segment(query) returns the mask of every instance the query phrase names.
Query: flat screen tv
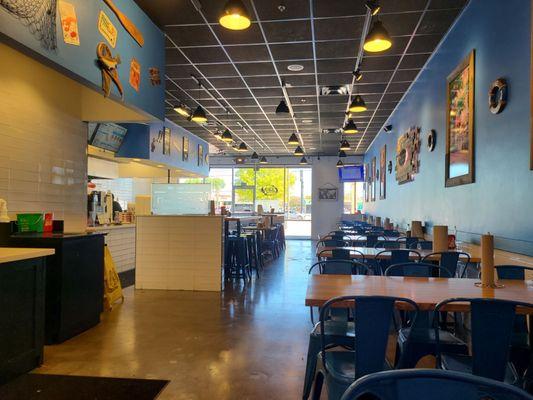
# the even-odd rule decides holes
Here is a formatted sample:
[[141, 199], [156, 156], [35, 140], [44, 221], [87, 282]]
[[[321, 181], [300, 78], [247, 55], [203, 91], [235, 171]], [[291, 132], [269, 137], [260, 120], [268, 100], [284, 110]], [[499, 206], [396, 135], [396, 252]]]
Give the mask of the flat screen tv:
[[117, 152], [121, 145], [127, 132], [127, 129], [115, 123], [97, 123], [95, 124], [89, 124], [89, 144], [112, 152]]
[[339, 178], [341, 182], [364, 182], [364, 169], [363, 165], [356, 165], [354, 166], [346, 166], [338, 169], [339, 173]]

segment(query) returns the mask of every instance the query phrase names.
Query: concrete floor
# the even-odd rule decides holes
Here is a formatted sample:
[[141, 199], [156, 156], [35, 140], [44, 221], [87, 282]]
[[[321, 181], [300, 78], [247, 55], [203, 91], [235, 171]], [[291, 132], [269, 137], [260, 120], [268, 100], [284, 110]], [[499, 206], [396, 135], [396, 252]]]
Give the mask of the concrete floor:
[[241, 283], [233, 285], [221, 294], [217, 293], [141, 290], [127, 289], [125, 303], [104, 314], [100, 325], [60, 345], [45, 347], [45, 364], [37, 371], [42, 373], [167, 379], [171, 381], [160, 398], [185, 400], [202, 399], [297, 399], [301, 397], [308, 337], [311, 326], [308, 309], [304, 305], [308, 269], [314, 260], [314, 246], [312, 242], [291, 240], [279, 259], [268, 264], [261, 278], [245, 285]]

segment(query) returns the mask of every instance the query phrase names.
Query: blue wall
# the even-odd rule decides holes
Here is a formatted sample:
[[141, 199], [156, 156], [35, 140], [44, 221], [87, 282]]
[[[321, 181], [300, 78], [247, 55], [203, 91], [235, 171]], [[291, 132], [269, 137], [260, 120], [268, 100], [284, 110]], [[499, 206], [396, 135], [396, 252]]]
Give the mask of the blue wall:
[[[170, 168], [177, 168], [181, 169], [205, 176], [209, 175], [209, 165], [205, 158], [209, 150], [207, 142], [199, 138], [183, 128], [166, 119], [165, 123], [137, 124], [121, 124], [128, 129], [125, 139], [116, 155], [118, 157], [139, 158], [166, 165]], [[159, 133], [164, 127], [170, 128], [171, 133], [170, 154], [163, 154], [162, 149], [162, 143], [155, 142], [153, 152], [151, 147], [153, 139], [158, 137]], [[189, 153], [188, 160], [184, 161], [182, 155], [183, 139], [185, 136], [189, 141]], [[198, 146], [203, 147], [203, 164], [198, 166]]]
[[[164, 35], [139, 7], [131, 0], [114, 0], [114, 2], [142, 32], [145, 42], [142, 48], [138, 45], [122, 26], [114, 14], [103, 1], [89, 0], [68, 0], [76, 9], [80, 41], [80, 46], [64, 44], [58, 10], [56, 21], [57, 50], [49, 50], [44, 48], [34, 35], [17, 19], [0, 6], [0, 39], [33, 56], [86, 85], [100, 91], [101, 85], [101, 73], [96, 63], [96, 47], [98, 42], [107, 42], [97, 29], [98, 17], [101, 9], [109, 17], [118, 31], [116, 49], [111, 49], [113, 55], [119, 54], [122, 61], [118, 68], [120, 78], [125, 94], [125, 104], [144, 111], [160, 120], [164, 120], [164, 76], [165, 72]], [[140, 91], [136, 92], [129, 84], [129, 73], [130, 61], [134, 57], [139, 61], [142, 69]], [[163, 85], [152, 86], [149, 80], [148, 68], [159, 67]], [[112, 84], [114, 94], [118, 96], [118, 92]]]
[[[533, 255], [533, 172], [529, 170], [530, 140], [530, 2], [521, 0], [471, 0], [469, 4], [389, 120], [394, 132], [388, 133], [381, 132], [365, 156], [366, 163], [376, 156], [378, 161], [380, 148], [387, 143], [387, 163], [390, 159], [395, 166], [396, 139], [411, 126], [420, 126], [422, 143], [420, 170], [414, 181], [399, 186], [395, 179], [395, 171], [387, 175], [387, 200], [365, 203], [365, 211], [370, 214], [391, 218], [394, 222], [404, 226], [412, 220], [424, 220], [428, 225], [445, 224], [452, 230], [456, 225], [460, 239], [476, 241], [481, 233], [490, 232], [495, 235], [497, 247]], [[445, 189], [446, 79], [449, 74], [473, 48], [475, 51], [475, 183]], [[509, 87], [508, 105], [502, 113], [494, 116], [489, 112], [487, 95], [490, 83], [501, 76], [507, 79]], [[427, 133], [432, 129], [437, 130], [437, 143], [434, 153], [426, 151]]]

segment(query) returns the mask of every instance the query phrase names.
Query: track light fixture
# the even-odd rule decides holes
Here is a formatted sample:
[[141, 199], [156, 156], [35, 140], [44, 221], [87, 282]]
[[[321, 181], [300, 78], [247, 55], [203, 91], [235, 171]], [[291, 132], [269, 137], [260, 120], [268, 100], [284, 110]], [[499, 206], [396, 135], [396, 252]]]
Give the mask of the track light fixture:
[[214, 132], [214, 136], [218, 139], [221, 139], [222, 137], [222, 132], [218, 129]]
[[301, 165], [307, 165], [308, 163], [306, 158], [304, 157], [306, 156], [302, 157], [299, 163]]
[[251, 24], [251, 19], [249, 14], [246, 8], [241, 0], [229, 0], [226, 4], [220, 17], [219, 18], [219, 23], [224, 27], [231, 30], [243, 30], [248, 28]]
[[345, 139], [341, 141], [340, 150], [342, 151], [346, 150], [350, 150], [350, 146], [349, 142]]
[[384, 51], [388, 49], [392, 46], [392, 40], [388, 32], [383, 25], [381, 21], [376, 20], [373, 25], [371, 29], [365, 39], [364, 45], [363, 47], [365, 51], [372, 52], [380, 52]]
[[296, 134], [294, 133], [292, 133], [288, 141], [288, 144], [291, 145], [299, 145], [300, 143], [298, 138]]
[[276, 109], [276, 114], [286, 113], [290, 113], [290, 111], [287, 105], [284, 100], [281, 100], [279, 104]]
[[191, 116], [191, 111], [187, 106], [182, 103], [178, 103], [180, 104], [174, 108], [174, 111], [180, 115], [187, 118]]
[[221, 140], [227, 143], [229, 143], [233, 141], [232, 135], [230, 131], [227, 128], [222, 135], [221, 138]]
[[302, 148], [300, 147], [302, 146], [297, 146], [297, 147], [294, 152], [294, 155], [297, 156], [303, 156], [304, 154], [304, 152]]
[[257, 152], [254, 151], [252, 155], [251, 154], [251, 159], [254, 160], [258, 160], [259, 158], [259, 154], [258, 156]]
[[358, 129], [356, 125], [352, 119], [349, 119], [347, 123], [345, 124], [343, 128], [343, 132], [346, 134], [354, 134], [358, 132]]
[[387, 133], [391, 131], [392, 131], [393, 126], [389, 124], [390, 125], [387, 125], [383, 128], [384, 132], [388, 132]]
[[260, 164], [268, 164], [268, 162], [265, 156], [262, 156], [260, 160], [259, 161]]
[[375, 0], [368, 0], [365, 5], [366, 5], [372, 16], [374, 16], [378, 14], [380, 12], [381, 8], [379, 4], [379, 1]]
[[242, 142], [241, 142], [237, 149], [237, 151], [241, 152], [245, 152], [249, 150], [248, 149], [246, 143]]
[[361, 80], [363, 78], [363, 74], [359, 68], [353, 72], [354, 77], [357, 82]]
[[367, 110], [367, 108], [363, 98], [359, 95], [356, 95], [353, 99], [349, 107], [349, 111], [352, 112], [362, 112]]

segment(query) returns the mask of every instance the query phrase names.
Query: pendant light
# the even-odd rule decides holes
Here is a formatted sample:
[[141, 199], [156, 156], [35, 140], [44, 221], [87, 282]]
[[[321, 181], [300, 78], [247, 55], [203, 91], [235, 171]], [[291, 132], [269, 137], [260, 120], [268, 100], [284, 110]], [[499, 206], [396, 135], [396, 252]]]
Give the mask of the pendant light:
[[257, 152], [254, 151], [252, 155], [251, 154], [251, 159], [254, 160], [258, 160], [259, 158], [259, 154], [258, 156]]
[[260, 164], [268, 164], [268, 162], [265, 156], [262, 156], [260, 160], [259, 161]]
[[251, 19], [249, 14], [241, 0], [228, 0], [219, 19], [219, 23], [224, 27], [231, 30], [243, 30], [248, 28], [251, 24]]
[[350, 146], [349, 142], [345, 139], [341, 141], [340, 150], [342, 151], [346, 150], [350, 150]]
[[304, 158], [303, 156], [299, 163], [301, 165], [307, 165], [308, 163], [306, 157], [305, 159], [305, 155]]
[[233, 141], [233, 139], [231, 133], [227, 128], [222, 135], [221, 138], [221, 140], [227, 143], [229, 143]]
[[363, 47], [365, 51], [372, 52], [380, 52], [384, 51], [388, 49], [392, 46], [392, 40], [390, 36], [380, 20], [376, 20], [373, 25], [371, 29], [365, 39], [364, 45]]
[[372, 16], [374, 16], [378, 14], [381, 9], [381, 8], [378, 1], [376, 0], [368, 0], [365, 5], [369, 10]]
[[174, 111], [180, 115], [187, 118], [190, 117], [191, 113], [190, 114], [190, 109], [182, 103], [180, 103], [176, 108], [175, 106]]
[[292, 133], [288, 141], [288, 144], [291, 145], [299, 145], [300, 143], [298, 138], [296, 134], [294, 133]]
[[242, 142], [241, 142], [237, 149], [237, 151], [241, 152], [245, 152], [249, 150], [248, 149], [246, 143]]
[[[200, 103], [194, 112], [191, 117], [191, 121], [202, 124], [203, 123], [207, 122], [207, 119], [206, 114], [204, 110], [201, 106]], [[200, 81], [198, 83], [200, 90], [202, 90], [202, 86]], [[201, 97], [200, 95], [200, 99], [201, 101]]]
[[302, 148], [300, 147], [302, 146], [297, 146], [297, 147], [294, 152], [294, 155], [297, 156], [303, 156], [304, 154], [304, 152]]
[[340, 150], [338, 154], [338, 157], [341, 158], [346, 158], [347, 156], [344, 150]]
[[343, 162], [339, 159], [336, 165], [337, 168], [342, 168], [344, 166]]
[[360, 95], [356, 95], [352, 101], [350, 105], [349, 110], [351, 112], [362, 112], [367, 110], [366, 104], [365, 103], [363, 99]]
[[276, 109], [276, 114], [286, 113], [290, 113], [290, 111], [287, 105], [284, 100], [281, 100], [279, 104]]
[[347, 123], [345, 124], [343, 128], [343, 132], [346, 134], [354, 134], [358, 132], [358, 129], [356, 125], [352, 119], [349, 119]]

